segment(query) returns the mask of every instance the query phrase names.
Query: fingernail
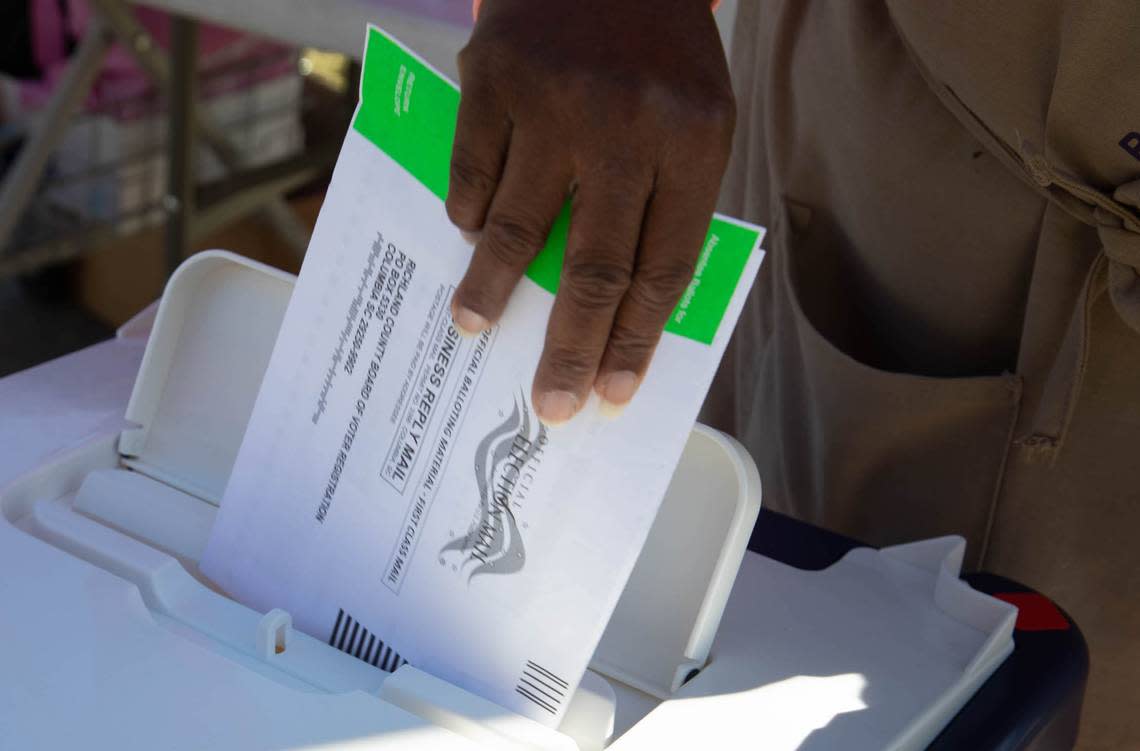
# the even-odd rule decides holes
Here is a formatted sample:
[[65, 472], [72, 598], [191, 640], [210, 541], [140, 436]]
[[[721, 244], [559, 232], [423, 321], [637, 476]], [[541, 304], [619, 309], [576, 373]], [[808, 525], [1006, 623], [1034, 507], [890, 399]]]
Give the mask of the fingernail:
[[639, 384], [639, 380], [636, 374], [631, 371], [619, 371], [604, 376], [598, 381], [597, 391], [601, 399], [599, 410], [603, 416], [613, 419], [622, 413], [635, 394]]
[[453, 321], [457, 330], [461, 335], [469, 338], [476, 336], [488, 327], [489, 323], [486, 318], [465, 307], [459, 306], [455, 306], [453, 313]]
[[579, 400], [575, 394], [565, 391], [551, 391], [540, 395], [535, 406], [539, 418], [545, 425], [552, 427], [560, 425], [570, 420], [578, 412]]
[[482, 233], [478, 231], [469, 231], [461, 229], [459, 231], [462, 237], [468, 244], [473, 246], [476, 245]]

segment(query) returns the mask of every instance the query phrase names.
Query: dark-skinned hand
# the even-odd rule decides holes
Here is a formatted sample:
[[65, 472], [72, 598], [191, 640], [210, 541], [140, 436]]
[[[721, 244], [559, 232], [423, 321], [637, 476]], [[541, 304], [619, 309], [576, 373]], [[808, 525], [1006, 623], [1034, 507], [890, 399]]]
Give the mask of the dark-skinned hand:
[[454, 296], [451, 315], [464, 334], [475, 334], [497, 321], [522, 273], [544, 244], [556, 216], [570, 197], [572, 214], [562, 273], [531, 395], [539, 417], [548, 424], [563, 423], [575, 415], [595, 388], [607, 413], [617, 413], [634, 397], [672, 310], [691, 279], [717, 197], [729, 153], [735, 112], [728, 70], [708, 0], [485, 0], [469, 42], [459, 55], [461, 97], [446, 208], [452, 221], [476, 243], [472, 261]]

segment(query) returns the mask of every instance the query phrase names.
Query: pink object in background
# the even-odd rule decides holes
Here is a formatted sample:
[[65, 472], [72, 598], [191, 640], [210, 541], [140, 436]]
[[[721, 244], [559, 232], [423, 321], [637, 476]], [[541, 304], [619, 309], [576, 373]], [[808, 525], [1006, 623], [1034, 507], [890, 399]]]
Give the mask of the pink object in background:
[[[92, 12], [86, 0], [27, 0], [31, 5], [33, 51], [37, 64], [44, 73], [42, 81], [23, 83], [20, 89], [22, 104], [29, 109], [38, 109], [48, 98], [67, 63], [69, 42], [80, 40], [90, 21]], [[151, 81], [137, 66], [128, 51], [116, 45], [106, 57], [87, 104], [89, 108], [136, 99], [153, 87]], [[199, 32], [199, 53], [202, 67], [224, 64], [228, 61], [283, 50], [283, 46], [253, 36], [202, 22]], [[134, 8], [135, 16], [160, 47], [168, 47], [170, 19], [166, 13], [148, 8]], [[282, 64], [259, 71], [254, 79], [245, 78], [241, 83], [246, 85], [279, 75], [293, 66], [286, 59]], [[204, 92], [207, 96], [224, 92], [215, 90]], [[128, 116], [138, 113], [118, 112]]]

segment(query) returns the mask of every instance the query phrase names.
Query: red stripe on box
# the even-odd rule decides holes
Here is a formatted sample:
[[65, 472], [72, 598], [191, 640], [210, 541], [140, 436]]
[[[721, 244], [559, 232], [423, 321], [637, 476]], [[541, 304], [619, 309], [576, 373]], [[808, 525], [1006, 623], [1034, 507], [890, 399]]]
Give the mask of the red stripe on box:
[[1067, 630], [1071, 627], [1068, 620], [1052, 601], [1042, 595], [1031, 592], [1018, 592], [1014, 593], [996, 593], [991, 596], [1011, 604], [1018, 608], [1018, 613], [1015, 629], [1021, 631], [1042, 631]]

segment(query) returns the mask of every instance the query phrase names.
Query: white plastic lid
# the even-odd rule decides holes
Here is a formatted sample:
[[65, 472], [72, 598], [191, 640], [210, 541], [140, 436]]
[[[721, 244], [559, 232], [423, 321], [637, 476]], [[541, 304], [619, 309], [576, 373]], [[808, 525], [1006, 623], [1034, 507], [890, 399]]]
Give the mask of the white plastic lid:
[[591, 661], [591, 669], [661, 699], [667, 699], [691, 676], [704, 667], [759, 512], [761, 495], [760, 479], [753, 461], [738, 441], [698, 423], [689, 438], [641, 554]]
[[294, 276], [226, 251], [207, 251], [191, 257], [176, 270], [167, 285], [125, 415], [135, 426], [123, 431], [118, 448], [127, 466], [212, 503], [219, 504], [239, 448], [291, 294]]

